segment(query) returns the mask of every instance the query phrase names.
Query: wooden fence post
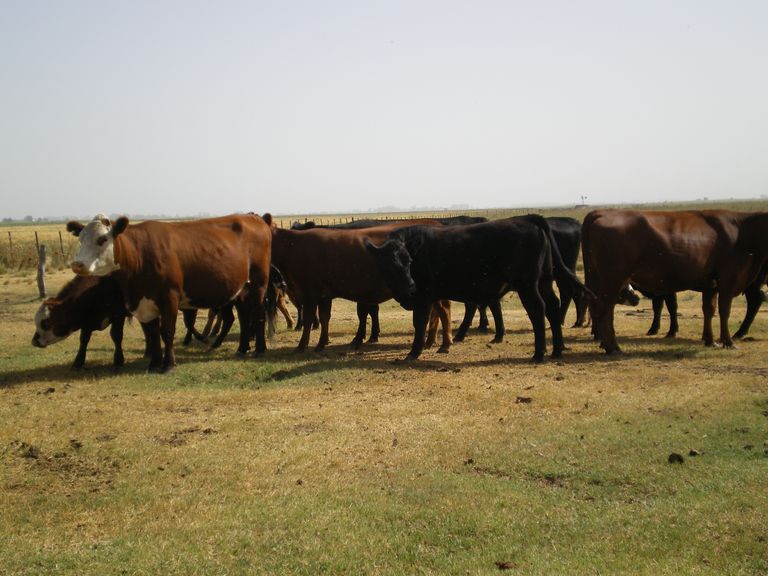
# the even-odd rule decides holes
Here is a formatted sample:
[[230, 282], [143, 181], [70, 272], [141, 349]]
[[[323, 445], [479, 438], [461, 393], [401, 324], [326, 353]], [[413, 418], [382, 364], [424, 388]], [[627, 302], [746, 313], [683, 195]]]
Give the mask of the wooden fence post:
[[13, 249], [12, 232], [8, 230], [9, 251], [9, 266], [13, 266]]
[[63, 262], [64, 258], [64, 251], [62, 235], [61, 231], [59, 231], [58, 234], [59, 234], [60, 246], [60, 254]]
[[47, 296], [45, 284], [45, 269], [46, 253], [46, 249], [45, 245], [39, 247], [38, 255], [39, 257], [38, 262], [37, 279], [37, 283], [39, 292], [39, 296], [42, 300]]

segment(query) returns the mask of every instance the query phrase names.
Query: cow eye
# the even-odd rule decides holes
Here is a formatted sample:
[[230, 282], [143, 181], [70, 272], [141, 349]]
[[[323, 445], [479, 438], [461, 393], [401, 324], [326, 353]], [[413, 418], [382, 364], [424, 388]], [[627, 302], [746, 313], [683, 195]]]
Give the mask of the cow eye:
[[106, 234], [101, 236], [97, 239], [97, 243], [99, 246], [103, 246], [108, 240], [108, 235], [107, 236]]
[[45, 319], [41, 321], [41, 328], [46, 331], [49, 330], [50, 326], [50, 321], [47, 319]]

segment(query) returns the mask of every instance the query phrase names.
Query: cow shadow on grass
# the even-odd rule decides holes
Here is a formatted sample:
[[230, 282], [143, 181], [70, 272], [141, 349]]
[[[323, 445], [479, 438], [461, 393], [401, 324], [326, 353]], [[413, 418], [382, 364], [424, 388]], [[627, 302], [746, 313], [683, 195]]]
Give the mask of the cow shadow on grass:
[[[435, 348], [425, 350], [420, 359], [410, 362], [403, 361], [410, 347], [402, 342], [386, 342], [386, 336], [382, 336], [383, 342], [362, 345], [358, 350], [351, 347], [348, 338], [339, 336], [320, 353], [311, 348], [297, 354], [294, 343], [271, 344], [265, 355], [255, 358], [250, 355], [236, 356], [234, 344], [215, 350], [198, 346], [176, 346], [178, 370], [185, 366], [221, 362], [241, 362], [263, 367], [265, 380], [286, 380], [331, 370], [367, 370], [380, 373], [389, 373], [403, 371], [428, 373], [433, 372], [459, 372], [464, 368], [509, 368], [534, 366], [530, 354], [522, 355], [506, 354], [457, 360], [449, 353], [444, 355], [436, 353]], [[713, 349], [705, 347], [698, 339], [629, 336], [618, 340], [626, 351], [620, 354], [606, 355], [588, 334], [566, 337], [566, 350], [561, 358], [554, 359], [547, 356], [543, 365], [621, 364], [641, 360], [668, 362], [692, 359]], [[49, 385], [39, 393], [47, 393], [51, 388], [82, 382], [148, 374], [148, 361], [139, 349], [126, 349], [127, 364], [116, 370], [106, 355], [91, 358], [81, 370], [72, 370], [69, 361], [22, 369], [13, 369], [0, 373], [0, 389], [37, 384]], [[458, 343], [451, 349], [457, 352], [464, 344]], [[486, 335], [477, 334], [472, 337], [479, 339]], [[737, 345], [747, 347], [748, 341]]]

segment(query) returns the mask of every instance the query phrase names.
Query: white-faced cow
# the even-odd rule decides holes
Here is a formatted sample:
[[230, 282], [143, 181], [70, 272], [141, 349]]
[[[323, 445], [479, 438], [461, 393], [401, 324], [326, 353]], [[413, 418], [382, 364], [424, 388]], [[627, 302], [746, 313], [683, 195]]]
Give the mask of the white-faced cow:
[[149, 327], [151, 356], [150, 371], [168, 371], [176, 364], [173, 344], [178, 310], [188, 308], [219, 308], [235, 301], [241, 321], [240, 353], [247, 351], [251, 328], [251, 318], [255, 318], [256, 354], [262, 353], [266, 348], [264, 334], [264, 298], [266, 293], [271, 259], [271, 216], [241, 215], [174, 223], [151, 221], [129, 225], [128, 217], [120, 217], [114, 223], [101, 214], [86, 225], [74, 221], [67, 223], [67, 229], [80, 239], [80, 248], [71, 267], [79, 275], [113, 276], [121, 289], [128, 311]]

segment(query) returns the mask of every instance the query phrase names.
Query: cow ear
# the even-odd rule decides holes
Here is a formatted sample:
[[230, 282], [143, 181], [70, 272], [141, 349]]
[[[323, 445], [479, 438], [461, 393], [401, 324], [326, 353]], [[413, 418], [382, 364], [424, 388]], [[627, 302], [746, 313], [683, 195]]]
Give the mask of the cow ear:
[[271, 226], [273, 221], [272, 215], [269, 213], [265, 213], [262, 217], [262, 218], [267, 225]]
[[114, 224], [111, 231], [112, 236], [115, 237], [124, 232], [127, 227], [129, 223], [129, 219], [125, 216], [120, 216]]
[[372, 253], [382, 252], [382, 247], [377, 246], [372, 243], [369, 239], [368, 237], [363, 237], [363, 243], [366, 249], [367, 250]]
[[66, 230], [72, 234], [73, 236], [78, 237], [80, 233], [85, 226], [79, 222], [75, 221], [69, 221], [66, 226]]

